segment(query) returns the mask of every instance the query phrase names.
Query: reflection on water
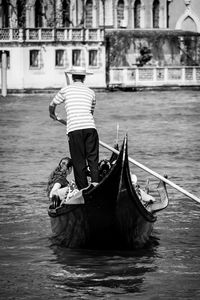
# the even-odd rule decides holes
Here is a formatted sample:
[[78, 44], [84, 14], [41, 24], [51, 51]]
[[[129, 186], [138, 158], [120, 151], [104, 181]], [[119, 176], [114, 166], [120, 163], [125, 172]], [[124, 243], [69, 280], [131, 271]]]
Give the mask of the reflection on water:
[[[50, 224], [47, 212], [48, 203], [45, 191], [48, 175], [68, 149], [64, 126], [50, 120], [48, 114], [48, 105], [53, 95], [34, 95], [25, 97], [13, 96], [0, 99], [1, 153], [0, 220], [0, 299], [147, 299], [199, 299], [200, 264], [199, 205], [168, 186], [170, 203], [166, 210], [159, 213], [153, 234], [156, 242], [148, 249], [129, 252], [110, 252], [86, 251], [64, 249], [52, 244]], [[168, 178], [195, 195], [200, 196], [199, 184], [200, 180], [200, 103], [197, 91], [169, 91], [171, 92], [109, 93], [97, 93], [96, 122], [101, 140], [112, 146], [117, 136], [116, 128], [119, 123], [119, 143], [123, 140], [124, 134], [128, 132], [129, 142], [129, 155], [161, 175], [168, 174]], [[131, 164], [131, 170], [136, 173], [142, 187], [149, 177], [152, 184], [157, 184], [157, 180]], [[110, 153], [101, 147], [101, 157], [109, 157]], [[58, 112], [63, 115], [62, 107], [58, 107]]]
[[[56, 248], [55, 253], [59, 262], [63, 267], [62, 272], [52, 274], [52, 279], [59, 285], [61, 285], [63, 290], [67, 291], [70, 296], [76, 299], [78, 293], [79, 297], [84, 294], [87, 300], [88, 294], [100, 297], [111, 297], [115, 295], [116, 297], [133, 293], [140, 293], [146, 272], [156, 272], [157, 267], [154, 264], [154, 252], [151, 248], [147, 251], [142, 250], [140, 254], [137, 252], [129, 252], [125, 253], [119, 252], [100, 252], [80, 251], [82, 252], [74, 251], [72, 252], [66, 249]], [[77, 269], [77, 256], [80, 257], [79, 265]]]

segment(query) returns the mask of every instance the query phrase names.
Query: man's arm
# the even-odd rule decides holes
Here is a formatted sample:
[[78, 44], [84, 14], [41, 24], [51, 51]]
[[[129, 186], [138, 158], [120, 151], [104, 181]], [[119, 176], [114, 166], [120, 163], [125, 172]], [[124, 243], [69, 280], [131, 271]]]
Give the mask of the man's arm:
[[51, 103], [49, 105], [49, 114], [50, 118], [54, 119], [52, 120], [57, 120], [57, 117], [55, 113], [56, 105], [52, 100]]
[[91, 109], [92, 116], [94, 113], [94, 112], [96, 104], [96, 99], [95, 94], [94, 92], [93, 97]]
[[49, 105], [49, 112], [50, 118], [53, 118], [51, 119], [56, 120], [65, 125], [67, 124], [65, 120], [56, 115], [55, 111], [56, 109], [56, 105], [53, 101], [53, 99]]

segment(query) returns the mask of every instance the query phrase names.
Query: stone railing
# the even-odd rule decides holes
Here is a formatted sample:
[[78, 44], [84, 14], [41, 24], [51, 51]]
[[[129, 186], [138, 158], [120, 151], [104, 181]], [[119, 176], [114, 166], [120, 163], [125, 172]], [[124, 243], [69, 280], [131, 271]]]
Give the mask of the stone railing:
[[23, 29], [13, 28], [0, 28], [0, 43], [5, 42], [38, 42], [38, 41], [42, 42], [65, 41], [78, 41], [83, 42], [83, 41], [87, 42], [89, 41], [100, 42], [104, 40], [104, 30], [102, 29], [91, 28], [87, 29], [79, 28], [27, 28]]
[[110, 68], [110, 74], [109, 85], [111, 87], [125, 87], [123, 88], [142, 86], [162, 86], [169, 85], [173, 86], [184, 85], [188, 86], [191, 85], [200, 85], [200, 67], [196, 66], [191, 66], [186, 67], [178, 66], [172, 67], [148, 67], [128, 68], [124, 67], [120, 68]]
[[22, 29], [12, 28], [13, 29], [7, 28], [0, 28], [0, 43], [3, 42], [21, 41], [23, 41], [23, 31]]

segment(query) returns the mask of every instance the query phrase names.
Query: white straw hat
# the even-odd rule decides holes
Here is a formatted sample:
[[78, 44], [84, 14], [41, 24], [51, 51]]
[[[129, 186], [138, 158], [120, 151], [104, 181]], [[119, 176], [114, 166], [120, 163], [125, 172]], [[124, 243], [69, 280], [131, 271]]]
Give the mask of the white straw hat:
[[83, 76], [88, 75], [92, 75], [93, 73], [89, 71], [88, 72], [85, 68], [78, 66], [76, 67], [74, 67], [70, 70], [65, 72], [65, 73], [75, 75], [85, 75]]

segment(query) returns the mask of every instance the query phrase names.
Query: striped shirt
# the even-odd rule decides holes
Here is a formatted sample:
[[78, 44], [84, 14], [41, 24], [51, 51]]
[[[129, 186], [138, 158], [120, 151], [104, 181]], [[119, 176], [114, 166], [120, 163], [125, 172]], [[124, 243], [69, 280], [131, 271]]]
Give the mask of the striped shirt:
[[67, 134], [72, 131], [89, 128], [96, 128], [93, 116], [94, 110], [96, 104], [95, 95], [94, 91], [86, 86], [81, 82], [74, 82], [74, 83], [61, 89], [56, 95], [53, 100], [54, 104], [58, 105], [64, 102], [65, 104], [66, 115], [67, 123]]

